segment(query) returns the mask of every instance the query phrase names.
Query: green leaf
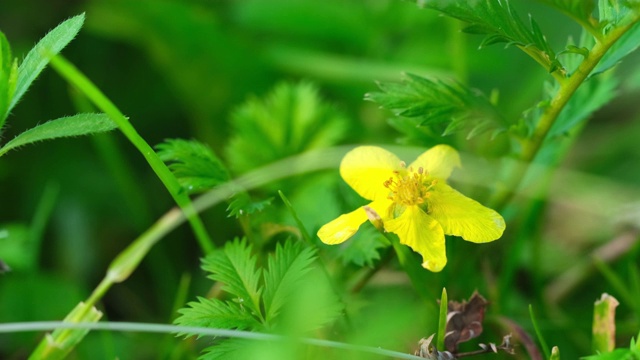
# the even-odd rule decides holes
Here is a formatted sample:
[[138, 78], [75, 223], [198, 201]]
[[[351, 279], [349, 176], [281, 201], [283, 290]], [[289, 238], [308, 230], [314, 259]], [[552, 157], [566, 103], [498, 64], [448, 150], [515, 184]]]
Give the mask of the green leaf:
[[449, 16], [463, 21], [469, 24], [463, 31], [474, 34], [487, 34], [480, 47], [498, 43], [506, 43], [507, 46], [512, 45], [518, 46], [538, 61], [544, 64], [546, 69], [551, 72], [562, 67], [534, 20], [530, 18], [530, 24], [528, 28], [510, 4], [510, 0], [477, 0], [473, 1], [463, 0], [416, 0], [417, 5], [439, 11]]
[[9, 43], [4, 34], [0, 31], [0, 134], [9, 111], [9, 105], [14, 93], [17, 79], [17, 59], [13, 59]]
[[[247, 329], [256, 330], [261, 328], [260, 322], [248, 311], [241, 304], [232, 302], [227, 302], [217, 299], [210, 299], [199, 297], [197, 302], [189, 302], [186, 308], [183, 308], [178, 311], [181, 315], [174, 321], [175, 324], [185, 326], [205, 327], [223, 329], [235, 329], [242, 330]], [[180, 332], [179, 336], [189, 335]]]
[[262, 290], [259, 285], [261, 271], [256, 268], [256, 257], [252, 255], [252, 246], [247, 244], [245, 239], [240, 240], [236, 238], [235, 240], [226, 243], [223, 249], [217, 249], [204, 259], [202, 268], [212, 274], [208, 276], [212, 280], [221, 282], [224, 285], [222, 289], [237, 297], [239, 304], [250, 310], [256, 318], [263, 319], [260, 304], [260, 298]]
[[28, 226], [24, 224], [4, 224], [0, 226], [0, 250], [1, 258], [6, 264], [10, 268], [15, 271], [25, 272], [37, 270], [38, 260], [35, 255], [39, 251], [34, 246]]
[[309, 83], [303, 82], [295, 85], [284, 83], [279, 84], [263, 99], [252, 98], [234, 112], [231, 119], [232, 137], [225, 151], [229, 163], [235, 171], [242, 173], [278, 160], [313, 149], [334, 145], [344, 137], [347, 120], [339, 113], [320, 99], [317, 88]]
[[380, 249], [384, 249], [390, 245], [382, 235], [372, 226], [367, 225], [361, 227], [357, 233], [348, 241], [335, 248], [335, 249], [339, 251], [339, 256], [345, 265], [351, 263], [360, 266], [373, 266], [375, 261], [380, 259]]
[[190, 194], [203, 192], [229, 180], [229, 175], [225, 166], [209, 147], [195, 140], [171, 139], [167, 139], [163, 143], [156, 145], [156, 149], [161, 160], [167, 164], [169, 168], [177, 178], [181, 186]]
[[25, 93], [27, 89], [49, 62], [50, 57], [59, 53], [78, 33], [84, 22], [85, 16], [83, 13], [65, 21], [52, 30], [35, 45], [29, 52], [18, 68], [17, 82], [14, 95], [11, 100], [8, 111], [10, 111]]
[[443, 136], [457, 132], [463, 129], [468, 129], [468, 138], [490, 130], [501, 129], [504, 121], [498, 112], [488, 99], [479, 92], [468, 88], [457, 82], [437, 79], [429, 79], [408, 73], [406, 78], [400, 83], [379, 83], [379, 88], [383, 91], [366, 94], [365, 99], [379, 104], [384, 108], [390, 110], [401, 119], [406, 119], [412, 126], [407, 126], [405, 130], [416, 131], [414, 127], [430, 127], [435, 131], [439, 131]]
[[549, 136], [557, 136], [565, 134], [575, 127], [588, 119], [593, 113], [612, 100], [616, 95], [616, 91], [619, 83], [615, 77], [602, 77], [594, 78], [582, 84], [569, 101], [551, 128]]
[[254, 200], [245, 192], [240, 192], [234, 196], [227, 209], [229, 213], [229, 217], [234, 216], [238, 218], [245, 215], [248, 215], [263, 211], [266, 207], [270, 206], [273, 200], [273, 197], [267, 199], [261, 200]]
[[640, 23], [637, 23], [619, 39], [617, 41], [607, 52], [602, 58], [596, 67], [589, 76], [592, 77], [605, 71], [615, 66], [625, 57], [637, 49], [640, 45]]
[[591, 27], [591, 21], [595, 20], [592, 15], [596, 5], [595, 0], [537, 0], [541, 2], [554, 7], [574, 19], [582, 25]]
[[68, 137], [78, 136], [104, 132], [115, 129], [117, 126], [107, 115], [103, 114], [82, 113], [49, 121], [41, 125], [36, 126], [20, 134], [0, 148], [0, 156], [15, 148], [40, 141]]
[[310, 270], [312, 264], [315, 259], [315, 251], [311, 248], [306, 247], [301, 243], [288, 240], [284, 245], [278, 244], [276, 248], [275, 254], [269, 256], [268, 263], [268, 267], [264, 274], [264, 279], [265, 289], [263, 298], [264, 302], [266, 322], [270, 322], [277, 316], [281, 308], [287, 301], [290, 295], [299, 287], [299, 283]]

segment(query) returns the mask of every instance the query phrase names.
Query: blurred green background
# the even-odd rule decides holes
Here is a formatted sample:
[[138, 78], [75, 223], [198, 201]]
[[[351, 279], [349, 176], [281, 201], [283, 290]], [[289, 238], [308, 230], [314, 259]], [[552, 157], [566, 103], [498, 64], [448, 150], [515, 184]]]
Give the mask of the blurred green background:
[[[14, 55], [20, 58], [49, 30], [68, 17], [86, 11], [86, 26], [62, 54], [80, 68], [130, 119], [141, 135], [152, 145], [168, 138], [193, 138], [206, 143], [221, 156], [230, 136], [229, 119], [235, 108], [252, 96], [262, 97], [279, 82], [307, 80], [318, 85], [321, 95], [349, 118], [347, 144], [394, 144], [401, 135], [387, 124], [390, 114], [363, 100], [364, 93], [377, 89], [375, 81], [400, 80], [402, 72], [453, 77], [486, 93], [499, 89], [501, 110], [512, 120], [539, 100], [547, 74], [519, 50], [498, 45], [478, 50], [481, 38], [460, 33], [461, 25], [432, 11], [418, 9], [413, 2], [394, 0], [229, 0], [69, 1], [5, 0], [0, 3], [0, 27], [11, 44]], [[81, 138], [42, 143], [13, 152], [0, 161], [0, 223], [22, 232], [50, 200], [52, 208], [47, 217], [36, 262], [0, 277], [0, 322], [60, 319], [95, 287], [112, 258], [174, 203], [139, 153], [117, 132], [99, 138]], [[602, 220], [598, 208], [586, 208], [554, 200], [520, 203], [522, 208], [540, 207], [538, 224], [507, 224], [521, 230], [506, 239], [524, 236], [528, 225], [538, 234], [516, 250], [502, 240], [482, 251], [485, 256], [519, 251], [516, 276], [508, 281], [512, 290], [496, 308], [528, 327], [526, 306], [531, 302], [553, 310], [538, 313], [550, 343], [559, 345], [569, 359], [588, 354], [592, 304], [602, 291], [615, 291], [596, 271], [589, 282], [580, 284], [557, 304], [544, 303], [542, 290], [594, 249], [616, 236], [621, 228]], [[637, 193], [640, 182], [640, 122], [637, 102], [640, 86], [639, 56], [633, 53], [616, 72], [621, 78], [621, 95], [595, 115], [562, 166], [604, 178], [613, 187], [628, 187]], [[159, 243], [129, 280], [114, 287], [103, 301], [108, 320], [170, 322], [175, 315], [172, 311], [181, 274], [193, 274], [190, 299], [205, 292], [209, 285], [198, 266], [201, 255], [189, 227], [183, 226]], [[71, 89], [54, 71], [46, 70], [14, 109], [1, 136], [3, 142], [38, 123], [77, 112], [70, 97]], [[568, 36], [579, 37], [578, 27], [562, 15], [534, 1], [512, 1], [522, 16], [532, 12], [555, 49], [562, 49]], [[111, 334], [89, 337], [76, 355], [80, 357], [113, 344], [119, 354], [134, 353], [136, 358], [155, 355], [154, 336], [135, 335], [147, 346], [136, 346], [130, 335]], [[109, 169], [99, 150], [104, 141], [114, 141], [125, 154], [126, 164], [136, 173], [135, 187], [127, 191]], [[465, 272], [447, 278], [450, 298], [466, 298], [478, 287], [491, 299], [491, 280]], [[241, 234], [237, 224], [226, 216], [224, 204], [204, 212], [203, 219], [214, 230], [218, 244]], [[31, 350], [40, 334], [0, 335], [0, 357], [21, 358]], [[624, 280], [637, 260], [638, 245], [612, 265]], [[624, 301], [620, 307], [624, 337], [637, 331], [638, 320]], [[541, 268], [531, 268], [530, 249], [532, 241], [540, 242]], [[468, 152], [474, 146], [454, 137], [445, 140]], [[461, 244], [458, 251], [477, 251]], [[382, 301], [399, 304], [406, 300], [386, 299]], [[495, 263], [507, 262], [508, 258], [496, 258]], [[419, 338], [406, 340], [406, 344], [415, 344]]]

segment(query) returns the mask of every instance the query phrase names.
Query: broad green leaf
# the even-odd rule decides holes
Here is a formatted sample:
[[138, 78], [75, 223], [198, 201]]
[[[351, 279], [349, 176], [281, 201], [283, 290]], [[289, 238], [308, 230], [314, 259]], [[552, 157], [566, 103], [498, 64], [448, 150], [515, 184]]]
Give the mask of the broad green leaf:
[[562, 68], [554, 52], [550, 47], [535, 21], [530, 16], [529, 27], [524, 23], [510, 4], [510, 0], [477, 0], [473, 1], [463, 0], [415, 0], [419, 6], [433, 9], [468, 23], [464, 31], [468, 33], [487, 35], [479, 47], [487, 46], [498, 43], [504, 43], [517, 46], [543, 64], [549, 72]]
[[346, 118], [320, 99], [317, 88], [309, 83], [303, 82], [295, 85], [284, 83], [278, 85], [264, 99], [252, 98], [234, 112], [231, 119], [232, 136], [225, 152], [229, 163], [236, 172], [242, 173], [284, 158], [313, 149], [334, 145], [345, 136]]
[[236, 238], [234, 241], [227, 242], [223, 249], [217, 249], [204, 259], [202, 268], [211, 273], [208, 277], [213, 280], [221, 282], [224, 290], [235, 296], [240, 305], [245, 307], [251, 311], [254, 316], [261, 319], [261, 314], [260, 299], [262, 290], [259, 285], [261, 272], [256, 266], [257, 259], [252, 253], [252, 246], [247, 244], [246, 240], [240, 240]]
[[40, 141], [66, 137], [80, 136], [109, 131], [117, 127], [115, 123], [105, 114], [98, 114], [84, 113], [52, 120], [28, 130], [20, 134], [0, 148], [0, 156], [15, 148]]
[[470, 89], [457, 82], [424, 78], [416, 75], [408, 74], [402, 83], [379, 83], [379, 88], [383, 91], [366, 94], [365, 99], [378, 103], [384, 108], [390, 110], [399, 118], [408, 120], [412, 126], [406, 129], [416, 132], [415, 127], [428, 127], [444, 136], [457, 132], [463, 129], [468, 129], [468, 137], [491, 130], [502, 128], [504, 121], [499, 113], [486, 97], [476, 90]]
[[183, 188], [189, 193], [199, 193], [210, 189], [229, 180], [229, 175], [224, 165], [209, 147], [201, 143], [194, 140], [170, 139], [155, 146], [161, 160], [167, 164], [169, 168], [174, 174]]
[[35, 45], [29, 52], [18, 68], [17, 82], [14, 94], [9, 105], [9, 112], [24, 94], [28, 88], [46, 66], [51, 56], [58, 54], [78, 33], [84, 22], [85, 16], [83, 13], [65, 21], [52, 30]]
[[268, 258], [268, 267], [264, 274], [264, 279], [265, 289], [263, 298], [265, 310], [265, 317], [268, 322], [272, 321], [278, 314], [282, 306], [284, 306], [291, 294], [299, 287], [299, 283], [310, 270], [315, 257], [314, 250], [305, 246], [301, 243], [288, 240], [284, 245], [278, 244], [275, 253]]
[[1, 260], [11, 269], [15, 271], [26, 272], [35, 270], [37, 266], [37, 249], [34, 249], [34, 245], [31, 238], [28, 226], [24, 224], [2, 224], [0, 227], [0, 250]]
[[[256, 330], [261, 328], [260, 322], [246, 309], [241, 304], [232, 302], [227, 302], [217, 299], [210, 299], [199, 297], [197, 302], [189, 302], [186, 308], [183, 308], [178, 311], [181, 315], [174, 321], [175, 324], [185, 326], [205, 327], [223, 329], [235, 329], [242, 330], [247, 329]], [[188, 335], [182, 333], [178, 335]]]

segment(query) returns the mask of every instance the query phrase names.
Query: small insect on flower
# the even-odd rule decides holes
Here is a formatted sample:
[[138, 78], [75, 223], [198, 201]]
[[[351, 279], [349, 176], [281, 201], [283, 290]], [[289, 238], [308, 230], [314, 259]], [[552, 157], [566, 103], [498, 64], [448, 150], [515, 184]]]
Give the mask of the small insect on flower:
[[356, 233], [362, 223], [369, 219], [378, 227], [397, 235], [401, 243], [409, 246], [423, 257], [422, 267], [434, 272], [442, 271], [447, 261], [445, 247], [445, 234], [459, 236], [465, 240], [477, 243], [489, 242], [500, 238], [505, 228], [505, 222], [500, 214], [463, 195], [445, 183], [455, 167], [460, 167], [460, 158], [456, 150], [446, 145], [437, 145], [424, 153], [408, 166], [391, 152], [376, 146], [363, 146], [355, 148], [345, 155], [340, 166], [340, 175], [359, 195], [372, 202], [349, 213], [343, 215], [321, 227], [317, 235], [325, 244], [340, 244]]

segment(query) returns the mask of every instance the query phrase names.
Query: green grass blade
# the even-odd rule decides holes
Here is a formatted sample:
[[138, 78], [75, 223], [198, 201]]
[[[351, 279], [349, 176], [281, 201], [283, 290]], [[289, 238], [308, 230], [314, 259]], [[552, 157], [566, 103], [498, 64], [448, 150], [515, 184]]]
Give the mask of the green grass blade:
[[445, 339], [447, 322], [448, 304], [448, 298], [446, 288], [443, 288], [440, 302], [439, 317], [438, 327], [437, 344], [437, 348], [440, 352], [445, 350]]
[[85, 16], [83, 13], [65, 21], [52, 30], [35, 45], [27, 55], [19, 67], [16, 87], [7, 112], [11, 110], [24, 94], [28, 88], [46, 66], [52, 56], [59, 53], [78, 33], [84, 22]]
[[529, 312], [533, 327], [543, 352], [545, 354], [545, 358], [549, 359], [551, 354], [549, 348], [540, 331], [534, 314], [532, 305], [529, 305]]
[[20, 134], [3, 146], [0, 150], [0, 157], [9, 151], [18, 147], [41, 141], [59, 138], [85, 135], [109, 131], [114, 129], [118, 126], [105, 114], [77, 114], [77, 115], [55, 119], [30, 129]]

